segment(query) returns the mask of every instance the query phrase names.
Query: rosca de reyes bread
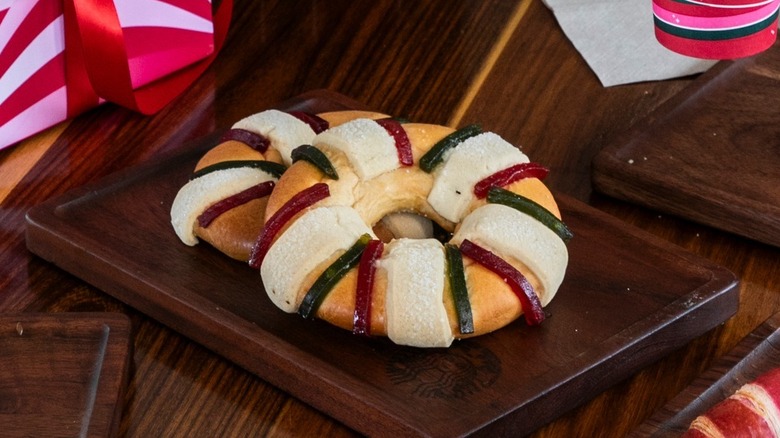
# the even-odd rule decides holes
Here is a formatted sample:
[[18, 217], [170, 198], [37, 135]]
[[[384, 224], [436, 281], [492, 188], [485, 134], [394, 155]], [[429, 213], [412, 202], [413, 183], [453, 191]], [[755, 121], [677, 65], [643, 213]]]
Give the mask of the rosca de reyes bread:
[[202, 239], [234, 259], [246, 261], [264, 222], [266, 202], [279, 177], [292, 162], [291, 153], [295, 147], [312, 141], [318, 132], [356, 118], [383, 118], [387, 115], [365, 111], [340, 111], [317, 114], [268, 110], [250, 116], [236, 122], [225, 134], [216, 146], [208, 151], [198, 162], [190, 179], [178, 192], [171, 209], [171, 221], [174, 229], [181, 241], [190, 246], [197, 244]]
[[780, 368], [768, 371], [755, 380], [742, 386], [733, 394], [696, 418], [691, 424], [688, 431], [682, 436], [686, 438], [743, 437], [759, 437], [768, 438], [780, 436]]
[[[389, 337], [394, 343], [419, 347], [448, 347], [455, 339], [481, 335], [499, 329], [523, 315], [529, 325], [539, 324], [545, 317], [543, 309], [554, 296], [564, 278], [568, 262], [567, 241], [572, 235], [561, 219], [554, 197], [541, 181], [548, 171], [495, 133], [481, 131], [475, 124], [458, 130], [438, 125], [400, 122], [396, 120], [358, 118], [323, 131], [291, 152], [295, 161], [282, 176], [266, 202], [265, 225], [250, 254], [249, 265], [260, 270], [263, 285], [271, 301], [283, 311], [321, 319], [355, 333]], [[399, 213], [429, 220], [448, 234], [436, 240], [420, 220], [411, 220], [415, 234], [380, 238], [376, 225], [384, 218]]]

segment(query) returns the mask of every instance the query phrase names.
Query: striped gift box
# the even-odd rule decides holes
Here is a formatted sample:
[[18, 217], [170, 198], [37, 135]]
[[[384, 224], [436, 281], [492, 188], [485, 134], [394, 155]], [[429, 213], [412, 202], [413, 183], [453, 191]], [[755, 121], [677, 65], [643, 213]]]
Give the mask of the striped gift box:
[[778, 29], [778, 11], [780, 0], [653, 0], [653, 9], [656, 38], [662, 45], [671, 50], [687, 56], [706, 59], [735, 59], [754, 55], [767, 49], [775, 42]]
[[82, 2], [78, 0], [0, 0], [0, 148], [10, 145], [92, 107], [111, 99], [94, 90], [89, 83], [90, 67], [78, 54], [82, 50], [67, 50], [74, 45], [94, 44], [94, 41], [80, 41], [79, 33], [68, 18], [68, 10], [73, 12], [79, 25], [83, 8], [96, 5], [108, 8], [114, 19], [118, 19], [121, 51], [117, 52], [110, 46], [111, 53], [120, 53], [132, 87], [137, 88], [151, 83], [213, 54], [215, 50], [211, 0], [89, 0]]

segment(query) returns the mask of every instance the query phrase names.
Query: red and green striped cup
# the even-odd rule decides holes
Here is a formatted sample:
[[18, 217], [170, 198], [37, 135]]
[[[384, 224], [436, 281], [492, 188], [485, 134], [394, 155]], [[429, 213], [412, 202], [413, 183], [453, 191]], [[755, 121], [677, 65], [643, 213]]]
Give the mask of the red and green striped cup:
[[780, 6], [780, 0], [653, 0], [653, 9], [656, 39], [667, 49], [688, 56], [706, 59], [734, 59], [754, 55], [767, 49], [775, 42], [778, 29], [778, 10]]

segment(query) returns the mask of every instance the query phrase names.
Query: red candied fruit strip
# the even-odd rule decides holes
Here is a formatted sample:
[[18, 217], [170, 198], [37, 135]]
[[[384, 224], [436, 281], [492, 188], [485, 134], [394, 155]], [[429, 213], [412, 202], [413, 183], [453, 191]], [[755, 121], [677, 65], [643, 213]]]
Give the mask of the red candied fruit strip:
[[253, 246], [248, 262], [250, 267], [257, 269], [261, 266], [265, 256], [270, 248], [275, 237], [289, 220], [302, 210], [329, 196], [330, 196], [328, 184], [322, 183], [318, 183], [310, 187], [301, 191], [288, 200], [266, 223], [258, 238]]
[[303, 111], [291, 111], [287, 113], [308, 124], [315, 133], [318, 134], [328, 129], [330, 124], [325, 120], [315, 114]]
[[539, 298], [531, 285], [523, 275], [510, 264], [492, 252], [466, 239], [460, 244], [460, 249], [462, 253], [499, 276], [502, 280], [508, 284], [520, 301], [527, 325], [539, 325], [545, 318], [545, 316]]
[[376, 261], [382, 256], [384, 245], [381, 240], [371, 240], [367, 245], [361, 257], [358, 269], [358, 274], [356, 296], [356, 300], [353, 323], [353, 334], [369, 336], [371, 323], [371, 307], [373, 288], [376, 269]]
[[243, 129], [234, 128], [229, 130], [222, 135], [220, 142], [232, 140], [241, 142], [247, 145], [253, 149], [263, 153], [267, 150], [270, 145], [270, 140], [265, 136]]
[[275, 185], [275, 181], [267, 181], [248, 188], [238, 193], [228, 197], [208, 207], [197, 219], [200, 226], [204, 228], [208, 227], [215, 219], [224, 213], [232, 209], [256, 199], [262, 198], [266, 196], [270, 195]]
[[399, 161], [403, 166], [413, 166], [413, 158], [411, 144], [408, 136], [402, 126], [401, 123], [394, 119], [387, 118], [376, 120], [376, 122], [382, 126], [394, 140], [396, 148], [398, 153]]
[[530, 163], [521, 163], [499, 171], [483, 179], [476, 184], [474, 188], [474, 194], [479, 199], [485, 198], [492, 187], [504, 187], [512, 183], [522, 179], [531, 177], [540, 179], [544, 179], [550, 171], [537, 163]]

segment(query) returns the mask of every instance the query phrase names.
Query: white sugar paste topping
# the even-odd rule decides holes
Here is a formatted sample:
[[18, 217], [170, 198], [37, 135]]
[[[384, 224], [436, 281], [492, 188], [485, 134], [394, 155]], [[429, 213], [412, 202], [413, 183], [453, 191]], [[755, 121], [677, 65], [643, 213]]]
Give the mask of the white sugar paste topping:
[[438, 165], [434, 172], [434, 185], [428, 197], [429, 204], [445, 218], [453, 222], [459, 222], [468, 212], [469, 207], [475, 199], [473, 191], [475, 184], [486, 177], [517, 164], [529, 162], [529, 158], [517, 148], [493, 132], [487, 132], [469, 138], [454, 148], [446, 152], [443, 158], [443, 162]]
[[536, 219], [510, 207], [498, 204], [486, 204], [476, 209], [464, 219], [450, 242], [459, 245], [465, 238], [490, 250], [500, 257], [504, 258], [511, 257], [525, 264], [539, 279], [543, 286], [544, 291], [537, 291], [542, 305], [547, 305], [553, 297], [563, 280], [568, 262], [568, 254], [566, 245], [554, 232]]
[[334, 255], [338, 251], [343, 251], [351, 247], [361, 235], [367, 233], [374, 236], [372, 231], [352, 208], [338, 206], [317, 208], [310, 210], [294, 221], [274, 243], [269, 250], [261, 267], [261, 276], [268, 296], [275, 305], [284, 311], [289, 313], [296, 312], [304, 295], [300, 293], [305, 276]]
[[233, 125], [232, 129], [242, 129], [262, 135], [271, 141], [271, 145], [280, 152], [284, 164], [288, 166], [292, 164], [291, 156], [292, 150], [301, 145], [311, 143], [316, 134], [308, 124], [285, 112], [274, 110], [267, 110], [252, 115], [240, 120]]
[[324, 182], [328, 184], [329, 188], [330, 196], [320, 201], [319, 205], [326, 206], [333, 206], [337, 205], [348, 206], [353, 206], [355, 203], [355, 188], [361, 183], [360, 179], [353, 170], [346, 156], [339, 151], [325, 147], [320, 147], [321, 152], [327, 157], [337, 172], [338, 176], [338, 180], [327, 178]]
[[356, 119], [329, 129], [317, 135], [313, 141], [314, 146], [326, 145], [342, 151], [348, 158], [357, 175], [363, 180], [369, 180], [381, 174], [400, 167], [397, 151], [394, 140], [381, 125], [370, 119]]
[[386, 313], [388, 337], [397, 344], [421, 347], [448, 347], [454, 340], [443, 301], [443, 296], [446, 267], [443, 246], [435, 239], [400, 239], [391, 241], [387, 246], [385, 254], [379, 265], [387, 271]]
[[220, 201], [258, 184], [268, 181], [276, 181], [277, 178], [260, 169], [248, 167], [239, 167], [213, 171], [190, 181], [181, 188], [174, 199], [171, 209], [171, 222], [176, 233], [182, 242], [190, 246], [196, 245], [198, 240], [194, 233], [197, 217], [212, 205]]

